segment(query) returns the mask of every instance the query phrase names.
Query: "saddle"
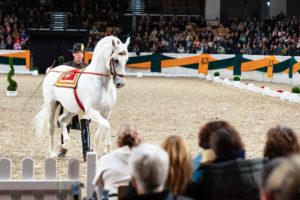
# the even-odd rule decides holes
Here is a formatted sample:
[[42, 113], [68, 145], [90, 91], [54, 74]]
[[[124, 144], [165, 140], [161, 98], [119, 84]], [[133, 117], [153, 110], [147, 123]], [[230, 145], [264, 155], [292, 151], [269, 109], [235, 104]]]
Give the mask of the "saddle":
[[60, 75], [54, 84], [54, 85], [58, 87], [75, 88], [77, 87], [77, 84], [82, 72], [86, 69], [85, 68], [79, 69], [76, 68], [65, 72]]

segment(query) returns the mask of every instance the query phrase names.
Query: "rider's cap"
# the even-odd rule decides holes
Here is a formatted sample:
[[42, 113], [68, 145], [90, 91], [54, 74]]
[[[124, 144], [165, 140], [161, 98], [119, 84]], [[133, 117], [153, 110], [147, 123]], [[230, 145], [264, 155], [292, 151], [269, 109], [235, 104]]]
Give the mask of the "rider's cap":
[[83, 52], [84, 50], [84, 45], [81, 43], [76, 43], [74, 44], [72, 49], [69, 49], [69, 52], [75, 53], [80, 51]]

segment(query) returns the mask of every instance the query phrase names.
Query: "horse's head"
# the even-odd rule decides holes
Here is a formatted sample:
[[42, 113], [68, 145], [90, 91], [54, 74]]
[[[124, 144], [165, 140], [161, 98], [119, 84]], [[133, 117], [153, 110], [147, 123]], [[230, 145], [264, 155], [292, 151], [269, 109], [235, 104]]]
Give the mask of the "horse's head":
[[107, 70], [109, 71], [113, 78], [114, 83], [117, 88], [122, 88], [125, 84], [125, 78], [124, 80], [126, 61], [127, 63], [128, 57], [128, 52], [127, 48], [129, 44], [130, 40], [130, 38], [127, 39], [125, 43], [123, 43], [117, 38], [113, 38], [111, 42], [112, 47], [113, 47], [110, 55], [106, 65]]

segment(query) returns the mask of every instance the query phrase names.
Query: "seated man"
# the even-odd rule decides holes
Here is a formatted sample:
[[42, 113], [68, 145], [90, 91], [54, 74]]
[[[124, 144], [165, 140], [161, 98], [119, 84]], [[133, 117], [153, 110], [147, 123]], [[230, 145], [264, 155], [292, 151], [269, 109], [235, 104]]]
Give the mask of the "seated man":
[[133, 149], [131, 154], [129, 158], [129, 168], [132, 176], [131, 180], [133, 185], [136, 189], [137, 193], [138, 194], [130, 196], [126, 196], [122, 199], [128, 199], [135, 200], [133, 199], [162, 200], [170, 200], [174, 199], [181, 200], [190, 200], [190, 198], [180, 196], [176, 196], [166, 189], [164, 187], [168, 175], [169, 167], [169, 157], [166, 151], [159, 147], [153, 144], [143, 143]]

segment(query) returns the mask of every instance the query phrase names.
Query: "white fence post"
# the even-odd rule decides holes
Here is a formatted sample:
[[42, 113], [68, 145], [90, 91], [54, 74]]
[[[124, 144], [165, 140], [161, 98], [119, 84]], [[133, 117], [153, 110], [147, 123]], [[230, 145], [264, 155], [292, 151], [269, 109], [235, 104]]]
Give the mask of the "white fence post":
[[[11, 178], [11, 160], [7, 158], [0, 158], [0, 181], [1, 179], [4, 180], [10, 180]], [[10, 194], [5, 193], [3, 194], [0, 193], [0, 199], [6, 200], [10, 200], [11, 199]]]
[[9, 200], [14, 199], [29, 200], [40, 199], [47, 200], [64, 199], [69, 200], [73, 200], [73, 194], [78, 194], [71, 190], [78, 191], [79, 199], [81, 199], [80, 176], [80, 164], [79, 160], [73, 158], [68, 161], [68, 178], [64, 180], [57, 180], [57, 167], [56, 160], [50, 158], [45, 161], [44, 179], [40, 180], [35, 180], [33, 171], [34, 167], [34, 162], [31, 158], [27, 158], [22, 161], [22, 178], [19, 180], [13, 180], [11, 174], [12, 172], [11, 167], [12, 163], [10, 159], [6, 158], [0, 158], [0, 200]]
[[[34, 163], [32, 159], [31, 158], [27, 158], [22, 161], [22, 178], [25, 180], [33, 180], [33, 163]], [[34, 195], [33, 191], [31, 191], [29, 192], [21, 195], [21, 200], [34, 200]]]
[[[80, 179], [80, 163], [78, 159], [73, 158], [68, 161], [68, 179], [71, 180], [77, 180], [79, 181]], [[78, 194], [79, 193], [78, 199], [81, 199], [81, 191], [80, 182], [78, 182], [77, 188], [78, 186], [79, 188]], [[67, 199], [72, 200], [73, 198], [73, 194], [71, 193], [70, 195], [69, 193]]]
[[[48, 158], [45, 162], [45, 179], [48, 180], [55, 180], [57, 178], [56, 165], [56, 160], [55, 160], [52, 158]], [[48, 191], [50, 192], [45, 192], [44, 196], [44, 200], [53, 200], [57, 199], [56, 197], [56, 193], [52, 192]]]
[[88, 152], [87, 155], [87, 180], [86, 184], [87, 190], [87, 199], [91, 198], [95, 187], [93, 186], [92, 182], [95, 176], [96, 172], [96, 162], [97, 164], [96, 157], [96, 153], [94, 152]]

